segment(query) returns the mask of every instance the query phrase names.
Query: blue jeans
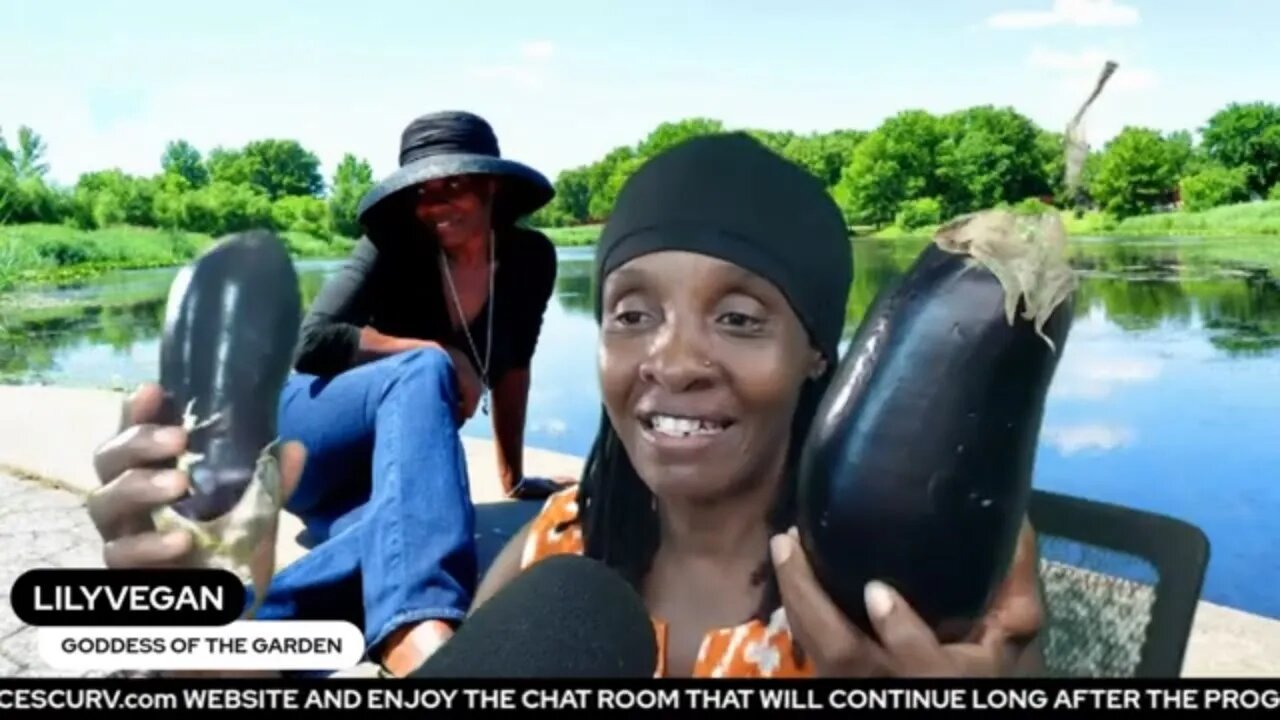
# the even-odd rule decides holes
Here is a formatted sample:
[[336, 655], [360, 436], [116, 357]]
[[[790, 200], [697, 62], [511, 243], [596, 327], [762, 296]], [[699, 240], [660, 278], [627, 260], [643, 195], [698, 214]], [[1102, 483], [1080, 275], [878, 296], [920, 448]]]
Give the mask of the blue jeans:
[[449, 355], [435, 349], [418, 349], [362, 365], [329, 379], [298, 373], [291, 375], [279, 399], [279, 437], [301, 442], [308, 452], [304, 472], [285, 508], [303, 520], [312, 549], [273, 578], [257, 618], [348, 620], [363, 628], [367, 647], [372, 649], [400, 626], [429, 619], [457, 621], [465, 617], [477, 583], [473, 506], [455, 412], [459, 396]]

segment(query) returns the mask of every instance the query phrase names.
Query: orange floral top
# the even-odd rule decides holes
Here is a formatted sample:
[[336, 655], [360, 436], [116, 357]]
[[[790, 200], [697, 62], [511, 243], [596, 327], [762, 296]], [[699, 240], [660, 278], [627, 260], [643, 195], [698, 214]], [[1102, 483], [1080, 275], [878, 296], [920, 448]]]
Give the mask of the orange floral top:
[[[694, 678], [791, 678], [812, 676], [814, 667], [811, 662], [800, 668], [791, 650], [791, 636], [784, 609], [779, 608], [767, 623], [754, 619], [741, 625], [713, 630], [703, 638], [693, 672]], [[542, 509], [532, 522], [529, 535], [522, 554], [521, 567], [525, 568], [542, 559], [557, 554], [580, 554], [585, 547], [580, 526], [575, 524], [560, 532], [556, 527], [577, 517], [578, 509], [576, 501], [577, 487], [571, 486], [550, 496]], [[655, 677], [665, 677], [667, 626], [661, 619], [653, 618], [658, 648], [658, 666], [655, 670]]]

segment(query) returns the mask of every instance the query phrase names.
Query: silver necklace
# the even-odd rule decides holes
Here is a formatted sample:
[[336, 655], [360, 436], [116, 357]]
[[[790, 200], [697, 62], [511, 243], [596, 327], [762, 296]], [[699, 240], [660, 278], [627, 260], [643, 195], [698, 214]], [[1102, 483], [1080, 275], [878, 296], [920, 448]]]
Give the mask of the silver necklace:
[[[488, 308], [486, 352], [484, 361], [480, 368], [481, 374], [481, 406], [484, 414], [489, 416], [488, 390], [489, 368], [492, 348], [494, 305], [495, 300], [494, 285], [496, 268], [495, 255], [496, 238], [491, 230], [490, 237], [490, 272], [487, 303]], [[447, 282], [462, 329], [476, 363], [480, 364], [479, 353], [470, 333], [467, 320], [460, 301], [444, 251], [441, 249], [439, 253], [439, 261]]]

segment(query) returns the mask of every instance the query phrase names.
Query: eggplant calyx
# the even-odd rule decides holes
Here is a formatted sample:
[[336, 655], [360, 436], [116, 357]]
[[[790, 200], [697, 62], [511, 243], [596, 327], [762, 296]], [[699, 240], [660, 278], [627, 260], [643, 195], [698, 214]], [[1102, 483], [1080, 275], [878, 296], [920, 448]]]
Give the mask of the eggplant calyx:
[[259, 456], [253, 476], [237, 504], [225, 514], [207, 521], [196, 520], [183, 516], [167, 505], [152, 514], [157, 531], [183, 530], [191, 533], [195, 544], [192, 561], [195, 566], [229, 570], [243, 582], [251, 583], [254, 589], [254, 601], [244, 617], [251, 619], [262, 602], [274, 568], [267, 568], [265, 577], [258, 576], [253, 565], [259, 548], [264, 541], [273, 543], [277, 517], [283, 503], [281, 475], [276, 455], [278, 440], [267, 446]]
[[[188, 403], [182, 415], [182, 426], [188, 435], [198, 430], [204, 429], [224, 420], [224, 413], [216, 412], [202, 420], [194, 414], [193, 410], [196, 400], [192, 399]], [[205, 456], [200, 453], [186, 451], [178, 458], [177, 469], [183, 472], [189, 472], [192, 467], [203, 460]]]
[[1054, 311], [1077, 289], [1077, 277], [1067, 258], [1067, 234], [1057, 211], [1033, 214], [1016, 213], [1006, 210], [989, 210], [959, 217], [939, 228], [934, 238], [935, 245], [944, 251], [967, 256], [991, 272], [1000, 283], [1004, 292], [1006, 321], [1013, 326], [1020, 299], [1024, 306], [1022, 317], [1033, 322], [1036, 333], [1056, 352], [1055, 343], [1042, 330]]

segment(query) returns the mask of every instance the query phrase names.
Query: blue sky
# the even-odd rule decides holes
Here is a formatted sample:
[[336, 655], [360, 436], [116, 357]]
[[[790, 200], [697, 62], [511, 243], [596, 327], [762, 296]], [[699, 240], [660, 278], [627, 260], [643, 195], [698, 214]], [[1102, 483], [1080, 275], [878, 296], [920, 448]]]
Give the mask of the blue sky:
[[413, 116], [436, 109], [463, 108], [479, 112], [494, 123], [506, 155], [531, 163], [550, 176], [639, 139], [660, 121], [695, 115], [717, 117], [729, 125], [805, 131], [873, 127], [888, 115], [912, 106], [940, 112], [982, 103], [1014, 106], [1045, 126], [1063, 127], [1107, 58], [1119, 60], [1121, 69], [1089, 116], [1089, 139], [1098, 145], [1126, 124], [1195, 129], [1214, 111], [1232, 100], [1280, 100], [1280, 44], [1266, 38], [1280, 26], [1280, 3], [1263, 0], [785, 0], [542, 0], [322, 2], [220, 0], [214, 3], [151, 2], [85, 3], [78, 0], [7, 0], [0, 12], [0, 67], [6, 68], [0, 99], [0, 126], [11, 139], [18, 124], [30, 124], [47, 139], [54, 179], [69, 183], [86, 170], [116, 167], [135, 173], [154, 173], [166, 141], [184, 137], [203, 150], [264, 137], [296, 137], [321, 157], [327, 177], [344, 151], [369, 159], [378, 176], [394, 168], [399, 132]]

